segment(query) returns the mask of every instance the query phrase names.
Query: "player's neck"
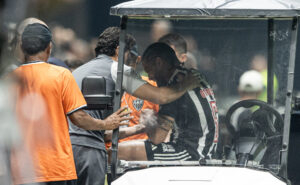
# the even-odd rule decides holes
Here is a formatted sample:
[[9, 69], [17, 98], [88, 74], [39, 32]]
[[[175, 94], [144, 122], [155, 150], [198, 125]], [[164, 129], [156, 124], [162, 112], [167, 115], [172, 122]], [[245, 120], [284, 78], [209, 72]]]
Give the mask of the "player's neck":
[[116, 55], [112, 56], [111, 55], [111, 59], [114, 61], [118, 62], [118, 56]]
[[41, 53], [37, 53], [36, 55], [27, 55], [26, 54], [24, 63], [27, 63], [33, 61], [40, 61], [47, 62], [49, 55], [46, 54], [48, 53], [43, 52], [39, 52]]

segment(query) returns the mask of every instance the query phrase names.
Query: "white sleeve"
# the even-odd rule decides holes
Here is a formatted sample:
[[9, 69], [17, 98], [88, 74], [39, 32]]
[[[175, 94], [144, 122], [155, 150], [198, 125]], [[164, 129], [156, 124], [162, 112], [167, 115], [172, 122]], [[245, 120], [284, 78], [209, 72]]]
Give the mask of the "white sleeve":
[[[138, 88], [146, 83], [148, 83], [142, 79], [140, 75], [135, 72], [130, 66], [124, 65], [123, 81], [122, 86], [123, 89], [130, 94], [133, 94]], [[113, 81], [116, 83], [117, 77], [117, 72], [118, 64], [117, 62], [113, 62], [111, 69], [111, 73]]]

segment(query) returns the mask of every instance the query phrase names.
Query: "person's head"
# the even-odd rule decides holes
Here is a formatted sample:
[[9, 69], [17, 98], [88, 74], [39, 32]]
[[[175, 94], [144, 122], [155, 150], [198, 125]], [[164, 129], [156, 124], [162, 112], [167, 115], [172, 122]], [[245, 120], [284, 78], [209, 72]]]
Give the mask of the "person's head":
[[153, 42], [157, 42], [159, 38], [166, 34], [171, 32], [172, 30], [172, 25], [170, 21], [166, 20], [156, 20], [152, 23], [151, 28], [151, 38]]
[[[117, 58], [119, 53], [119, 44], [120, 28], [116, 27], [109, 27], [102, 32], [98, 38], [98, 41], [95, 50], [96, 56], [101, 55], [99, 54], [104, 54], [108, 56]], [[125, 57], [127, 56], [126, 52], [129, 52], [131, 48], [135, 45], [136, 45], [136, 41], [135, 40], [131, 35], [127, 34], [125, 40]]]
[[158, 82], [158, 84], [166, 85], [170, 77], [177, 66], [181, 66], [174, 51], [170, 46], [164, 43], [158, 42], [156, 42], [147, 47], [142, 56], [142, 62], [144, 69], [148, 74], [150, 80], [153, 80]]
[[262, 54], [258, 54], [253, 57], [250, 65], [251, 69], [261, 72], [262, 72], [262, 71], [267, 69], [267, 61], [266, 57]]
[[125, 59], [124, 63], [129, 66], [135, 69], [136, 69], [137, 66], [141, 60], [141, 57], [138, 52], [138, 48], [136, 44], [134, 45], [129, 47], [128, 49], [129, 50], [125, 52]]
[[256, 99], [263, 90], [264, 86], [263, 83], [263, 79], [262, 75], [258, 72], [254, 70], [249, 70], [251, 71], [247, 71], [241, 75], [239, 82], [238, 90], [242, 100], [247, 99]]
[[26, 26], [31, 25], [29, 24], [39, 23], [43, 25], [47, 26], [45, 22], [36, 18], [30, 17], [25, 19], [17, 25], [17, 28], [13, 39], [11, 43], [11, 47], [14, 53], [14, 55], [19, 61], [23, 61], [24, 60], [24, 56], [21, 47], [21, 37], [24, 30]]
[[30, 24], [26, 26], [22, 34], [21, 39], [21, 48], [24, 54], [25, 58], [25, 63], [29, 57], [38, 56], [43, 58], [38, 58], [47, 61], [48, 57], [50, 56], [51, 48], [52, 35], [51, 32], [48, 27], [42, 24], [38, 23], [33, 23], [35, 24]]
[[120, 28], [116, 27], [109, 27], [102, 32], [98, 38], [98, 41], [95, 50], [96, 56], [101, 55], [99, 54], [104, 54], [111, 57], [116, 55], [116, 50], [118, 47], [119, 46], [119, 42]]
[[188, 52], [187, 51], [186, 57], [187, 55], [187, 60], [185, 61], [184, 66], [186, 69], [198, 69], [197, 63], [197, 59], [196, 58], [192, 53]]
[[187, 58], [187, 44], [184, 38], [180, 35], [176, 33], [169, 33], [161, 37], [158, 41], [158, 42], [162, 42], [167, 44], [172, 48], [173, 48], [179, 61], [183, 63], [184, 62], [186, 62]]

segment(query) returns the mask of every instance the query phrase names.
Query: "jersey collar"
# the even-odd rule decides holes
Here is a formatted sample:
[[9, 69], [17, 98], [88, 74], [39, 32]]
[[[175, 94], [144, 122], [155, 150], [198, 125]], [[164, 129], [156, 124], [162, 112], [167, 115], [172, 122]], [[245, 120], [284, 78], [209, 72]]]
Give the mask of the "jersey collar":
[[22, 66], [23, 66], [35, 64], [46, 63], [43, 61], [32, 61], [19, 65]]

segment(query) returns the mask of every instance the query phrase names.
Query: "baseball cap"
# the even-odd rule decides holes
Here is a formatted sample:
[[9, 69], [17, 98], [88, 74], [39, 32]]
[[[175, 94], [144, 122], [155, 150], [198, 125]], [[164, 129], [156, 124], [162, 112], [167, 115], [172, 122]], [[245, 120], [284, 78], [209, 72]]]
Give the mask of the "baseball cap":
[[132, 48], [130, 49], [130, 53], [131, 53], [135, 56], [137, 56], [135, 57], [139, 56], [138, 49], [137, 45], [136, 45], [132, 46]]
[[50, 43], [52, 40], [52, 34], [48, 27], [42, 24], [38, 23], [33, 23], [35, 24], [30, 24], [27, 26], [25, 28], [22, 34], [22, 43], [26, 42], [26, 44], [33, 44], [29, 42], [34, 42], [33, 38], [38, 39], [42, 42], [46, 43]]
[[258, 72], [254, 70], [249, 70], [251, 71], [247, 71], [241, 75], [239, 82], [239, 90], [243, 92], [257, 92], [262, 91], [264, 86], [263, 83], [263, 79], [262, 75]]

